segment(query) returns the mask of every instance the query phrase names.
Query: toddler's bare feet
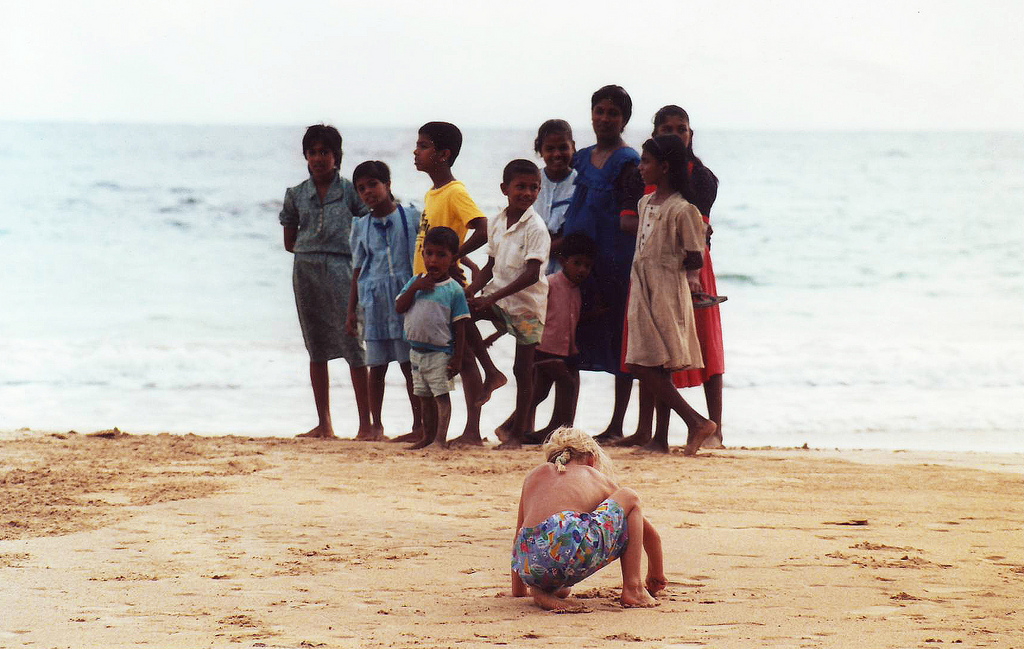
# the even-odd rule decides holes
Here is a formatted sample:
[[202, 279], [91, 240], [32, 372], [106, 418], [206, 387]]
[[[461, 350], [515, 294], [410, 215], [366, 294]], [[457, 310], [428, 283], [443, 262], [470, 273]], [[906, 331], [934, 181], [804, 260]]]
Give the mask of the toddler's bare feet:
[[651, 596], [643, 586], [629, 587], [623, 586], [622, 594], [620, 598], [620, 602], [623, 607], [654, 607], [661, 604]]
[[[562, 589], [553, 593], [548, 593], [537, 588], [531, 587], [529, 592], [533, 597], [536, 604], [545, 610], [566, 613], [583, 613], [592, 611], [588, 607], [581, 603], [564, 599], [569, 595], [567, 589]], [[563, 590], [567, 592], [561, 594]]]
[[499, 371], [491, 375], [485, 376], [481, 390], [481, 394], [479, 398], [476, 402], [476, 407], [482, 407], [490, 399], [493, 392], [507, 383], [507, 377]]
[[419, 440], [415, 442], [408, 447], [407, 448], [411, 450], [415, 450], [424, 448], [430, 445], [434, 441], [432, 437], [424, 437]]
[[379, 426], [371, 426], [366, 429], [360, 428], [356, 435], [355, 439], [359, 441], [380, 441], [384, 439], [383, 425]]
[[295, 437], [300, 438], [306, 438], [325, 439], [336, 438], [331, 424], [319, 425], [310, 430], [305, 433], [299, 434]]
[[684, 448], [683, 455], [693, 456], [708, 437], [712, 435], [717, 429], [717, 423], [706, 419], [703, 424], [701, 424], [696, 428], [689, 431], [688, 442]]

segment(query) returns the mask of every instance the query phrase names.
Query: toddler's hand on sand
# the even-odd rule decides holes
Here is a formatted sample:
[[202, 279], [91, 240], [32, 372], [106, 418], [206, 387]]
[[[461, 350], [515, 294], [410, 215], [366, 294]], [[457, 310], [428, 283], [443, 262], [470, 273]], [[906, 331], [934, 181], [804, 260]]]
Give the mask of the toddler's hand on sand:
[[648, 592], [653, 596], [667, 587], [667, 580], [664, 575], [658, 576], [648, 574], [645, 581], [645, 586]]

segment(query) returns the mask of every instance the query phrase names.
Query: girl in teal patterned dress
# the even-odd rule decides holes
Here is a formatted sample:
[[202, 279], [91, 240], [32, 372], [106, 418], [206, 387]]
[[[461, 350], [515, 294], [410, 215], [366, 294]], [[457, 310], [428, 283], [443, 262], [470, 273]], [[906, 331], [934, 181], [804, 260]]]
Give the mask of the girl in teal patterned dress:
[[[598, 444], [580, 429], [562, 427], [553, 432], [542, 448], [547, 461], [530, 472], [524, 480], [512, 553], [512, 588], [514, 596], [532, 595], [539, 606], [550, 610], [569, 609], [575, 606], [566, 601], [572, 586], [619, 558], [623, 582], [620, 600], [623, 606], [657, 606], [654, 595], [666, 586], [660, 536], [642, 513], [639, 497], [632, 489], [618, 487], [609, 476], [612, 472], [610, 461]], [[645, 581], [641, 576], [643, 550], [648, 555], [648, 571]]]

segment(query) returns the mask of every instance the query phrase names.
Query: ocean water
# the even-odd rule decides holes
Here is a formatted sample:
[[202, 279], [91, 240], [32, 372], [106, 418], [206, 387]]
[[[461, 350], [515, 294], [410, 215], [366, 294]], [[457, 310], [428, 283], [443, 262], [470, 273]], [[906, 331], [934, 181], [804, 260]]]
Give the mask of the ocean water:
[[[813, 447], [1024, 451], [1024, 133], [775, 133], [699, 131], [695, 148], [722, 183], [712, 215], [714, 260], [721, 294], [726, 352], [724, 433], [728, 445], [809, 445]], [[277, 216], [285, 189], [305, 178], [300, 127], [147, 126], [4, 123], [0, 125], [0, 432], [21, 428], [86, 431], [117, 426], [126, 431], [288, 436], [312, 427], [315, 415], [290, 283], [291, 256], [283, 250]], [[509, 158], [533, 156], [531, 130], [469, 131], [454, 170], [489, 216], [501, 210], [500, 171]], [[392, 167], [394, 193], [419, 205], [430, 182], [410, 162], [416, 129], [347, 129], [342, 170], [345, 175], [362, 159], [382, 159]], [[611, 377], [585, 373], [577, 423], [596, 433], [610, 417]], [[354, 410], [344, 361], [331, 363], [333, 410], [339, 434], [354, 433]], [[410, 415], [396, 367], [389, 376], [384, 422], [389, 433], [406, 432]], [[491, 430], [512, 410], [512, 386], [502, 389], [484, 412], [483, 429]], [[512, 344], [504, 339], [495, 346], [497, 361], [511, 369]], [[451, 435], [459, 434], [465, 418], [456, 396]], [[704, 410], [700, 388], [684, 390], [684, 397]], [[579, 146], [593, 143], [588, 128], [577, 124]], [[631, 130], [626, 140], [637, 147], [647, 134]], [[672, 441], [681, 444], [685, 430], [675, 422]], [[627, 429], [635, 423], [635, 403], [627, 417]]]

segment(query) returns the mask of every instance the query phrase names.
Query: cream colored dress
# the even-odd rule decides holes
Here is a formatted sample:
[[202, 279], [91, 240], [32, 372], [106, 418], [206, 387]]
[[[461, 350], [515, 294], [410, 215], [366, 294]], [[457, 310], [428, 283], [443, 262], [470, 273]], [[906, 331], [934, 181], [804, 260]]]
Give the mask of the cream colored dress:
[[628, 334], [625, 363], [673, 370], [704, 367], [694, 321], [692, 300], [683, 263], [687, 251], [702, 252], [705, 246], [705, 225], [697, 208], [675, 193], [659, 205], [651, 205], [652, 195], [643, 196], [639, 204], [639, 223], [634, 256], [631, 269], [629, 301], [627, 311]]

